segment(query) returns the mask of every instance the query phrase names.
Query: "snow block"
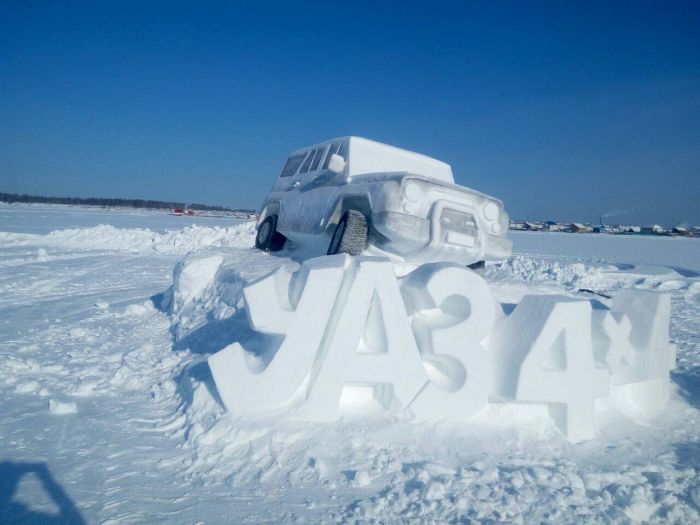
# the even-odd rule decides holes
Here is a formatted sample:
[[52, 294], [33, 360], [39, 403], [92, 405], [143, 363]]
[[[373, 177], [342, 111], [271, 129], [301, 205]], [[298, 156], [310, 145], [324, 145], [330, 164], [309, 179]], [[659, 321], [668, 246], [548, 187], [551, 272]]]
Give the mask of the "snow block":
[[175, 339], [180, 340], [207, 322], [208, 301], [215, 295], [221, 268], [225, 258], [219, 253], [197, 253], [189, 255], [178, 262], [173, 273], [173, 286], [164, 294], [161, 307], [167, 308], [172, 317]]
[[49, 399], [49, 411], [54, 414], [59, 415], [64, 415], [73, 414], [77, 413], [77, 405], [75, 402], [65, 401], [61, 401], [53, 399]]
[[669, 376], [643, 381], [635, 382], [611, 387], [610, 399], [614, 405], [629, 417], [644, 419], [658, 415], [666, 405], [670, 396], [670, 385]]
[[480, 276], [460, 265], [449, 263], [425, 264], [410, 274], [402, 285], [402, 290], [411, 318], [412, 329], [419, 348], [424, 367], [430, 381], [409, 406], [417, 420], [434, 419], [465, 420], [476, 414], [486, 405], [488, 397], [488, 355], [480, 342], [490, 334], [496, 315], [496, 303], [486, 282]]
[[558, 427], [568, 439], [575, 442], [593, 438], [595, 434], [595, 399], [607, 396], [609, 371], [595, 366], [591, 333], [591, 302], [561, 296], [526, 296], [507, 319], [500, 326], [500, 330], [492, 336], [490, 347], [493, 371], [493, 390], [495, 394], [512, 401], [527, 403], [547, 403], [550, 414]]
[[194, 256], [182, 260], [176, 267], [174, 271], [174, 282], [178, 285], [174, 288], [171, 308], [173, 312], [182, 309], [183, 305], [200, 295], [202, 291], [213, 283], [217, 272], [220, 266], [223, 261], [223, 257], [219, 254], [202, 256]]

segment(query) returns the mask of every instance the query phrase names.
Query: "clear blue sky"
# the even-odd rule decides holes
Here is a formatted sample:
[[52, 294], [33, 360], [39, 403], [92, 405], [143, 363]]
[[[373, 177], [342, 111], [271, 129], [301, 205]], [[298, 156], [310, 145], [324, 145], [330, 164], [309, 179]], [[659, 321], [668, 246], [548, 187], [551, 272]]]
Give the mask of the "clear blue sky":
[[0, 5], [0, 191], [67, 196], [107, 196], [174, 200], [258, 208], [290, 150], [335, 136], [355, 134], [425, 153], [451, 163], [457, 182], [502, 198], [512, 217], [521, 218], [595, 221], [604, 212], [627, 212], [608, 221], [673, 224], [680, 219], [700, 224], [700, 2], [569, 3], [373, 2], [270, 3], [40, 2], [5, 0]]

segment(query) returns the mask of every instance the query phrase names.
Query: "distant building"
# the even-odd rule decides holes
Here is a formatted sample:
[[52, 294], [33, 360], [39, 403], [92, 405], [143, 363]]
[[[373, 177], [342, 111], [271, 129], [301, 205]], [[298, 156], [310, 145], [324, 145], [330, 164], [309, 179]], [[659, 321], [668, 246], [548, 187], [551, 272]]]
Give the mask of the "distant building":
[[648, 234], [660, 234], [664, 232], [664, 231], [663, 227], [657, 224], [655, 224], [655, 225], [642, 227], [641, 229], [641, 233]]
[[543, 226], [543, 230], [553, 232], [559, 231], [563, 231], [565, 228], [565, 226], [561, 224], [557, 223], [553, 221], [546, 221]]
[[690, 230], [685, 226], [681, 225], [676, 225], [672, 230], [673, 233], [683, 236], [690, 236], [691, 234]]
[[572, 223], [570, 232], [571, 231], [575, 233], [588, 233], [593, 231], [592, 227], [588, 225], [585, 225], [581, 223]]
[[534, 231], [538, 231], [543, 229], [541, 224], [533, 222], [526, 221], [524, 224], [524, 229], [527, 230]]

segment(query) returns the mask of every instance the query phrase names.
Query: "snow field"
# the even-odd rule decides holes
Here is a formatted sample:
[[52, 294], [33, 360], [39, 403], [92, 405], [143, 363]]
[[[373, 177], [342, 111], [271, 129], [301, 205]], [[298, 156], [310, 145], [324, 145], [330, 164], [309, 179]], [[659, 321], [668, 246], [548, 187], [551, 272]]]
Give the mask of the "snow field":
[[[542, 407], [491, 406], [472, 423], [412, 423], [382, 416], [314, 425], [271, 418], [234, 417], [223, 409], [205, 359], [234, 340], [253, 350], [260, 341], [250, 328], [241, 300], [244, 286], [281, 265], [296, 264], [285, 251], [277, 257], [254, 251], [252, 226], [196, 227], [170, 232], [91, 227], [46, 235], [2, 234], [0, 245], [0, 369], [2, 465], [43, 461], [68, 497], [56, 503], [28, 474], [10, 490], [6, 476], [0, 483], [0, 494], [10, 493], [14, 506], [0, 507], [0, 521], [17, 521], [18, 516], [54, 515], [70, 504], [90, 523], [195, 522], [305, 522], [644, 523], [695, 523], [700, 521], [700, 439], [698, 435], [700, 281], [655, 261], [611, 260], [587, 248], [589, 255], [531, 255], [556, 250], [549, 233], [527, 240], [541, 245], [500, 265], [486, 265], [491, 291], [501, 303], [518, 303], [526, 293], [580, 295], [581, 287], [612, 295], [625, 288], [669, 291], [672, 298], [671, 338], [679, 347], [671, 402], [662, 414], [640, 424], [605, 406], [597, 439], [574, 446], [561, 437]], [[695, 253], [683, 243], [684, 259], [692, 262]]]
[[[426, 518], [447, 521], [463, 519], [527, 522], [534, 516], [541, 520], [573, 523], [583, 518], [591, 522], [644, 521], [653, 516], [680, 522], [692, 521], [696, 515], [694, 508], [687, 508], [673, 495], [675, 490], [686, 490], [697, 485], [697, 473], [694, 467], [675, 471], [673, 454], [661, 450], [651, 464], [626, 466], [618, 478], [619, 465], [602, 473], [596, 468], [583, 468], [563, 456], [554, 467], [542, 458], [531, 458], [532, 467], [512, 469], [513, 457], [506, 457], [502, 467], [494, 467], [500, 474], [482, 487], [482, 472], [475, 470], [476, 484], [455, 483], [456, 474], [436, 478], [406, 467], [402, 449], [383, 450], [397, 467], [391, 483], [381, 488], [380, 495], [354, 501], [333, 518], [370, 520]], [[192, 445], [194, 450], [204, 448], [208, 475], [236, 457], [229, 470], [240, 472], [245, 484], [256, 479], [273, 479], [280, 474], [277, 463], [282, 455], [285, 464], [300, 454], [287, 443], [285, 427], [270, 419], [252, 424], [244, 418], [227, 417], [210, 396], [211, 389], [200, 388], [200, 395], [187, 410], [201, 414], [201, 409], [208, 406], [210, 427], [197, 428]], [[634, 284], [643, 289], [670, 290], [694, 290], [698, 283], [688, 283], [674, 271], [648, 276], [618, 272], [614, 267], [589, 267], [581, 263], [563, 264], [559, 262], [536, 264], [529, 257], [519, 256], [510, 262], [491, 266], [488, 274], [503, 280], [494, 284], [495, 291], [513, 290], [510, 281], [548, 283], [550, 289], [526, 287], [515, 292], [561, 293], [561, 284], [572, 292], [585, 285], [609, 292]], [[558, 436], [541, 407], [528, 411], [516, 407], [504, 414], [504, 409], [495, 407], [475, 421], [475, 427], [487, 426], [483, 433], [501, 444], [509, 433], [524, 434], [525, 439], [517, 437], [511, 445], [516, 449], [529, 446], [528, 440], [558, 441]], [[225, 309], [219, 297], [221, 285], [215, 277], [207, 287], [198, 282], [193, 295], [189, 280], [175, 281], [176, 294], [188, 296], [188, 310], [198, 303], [213, 312], [229, 311], [232, 319], [240, 308], [243, 283], [236, 283], [234, 294], [226, 294]], [[308, 466], [303, 461], [295, 468], [304, 470], [307, 478], [333, 486], [347, 486], [351, 489], [373, 486], [385, 476], [370, 467], [348, 470], [344, 478], [324, 467], [320, 473], [314, 470], [317, 454], [307, 453], [310, 457]], [[258, 440], [262, 430], [265, 443], [276, 442], [278, 450], [254, 457], [252, 466], [235, 452], [228, 457], [220, 451], [235, 450], [240, 436], [242, 449], [247, 452], [251, 430]], [[612, 430], [603, 431], [594, 448], [607, 443], [609, 448], [625, 447], [622, 443], [614, 443], [617, 427], [635, 426], [608, 409], [607, 418], [613, 420]], [[403, 432], [417, 439], [415, 425], [394, 422], [391, 440]], [[194, 267], [212, 268], [223, 264], [219, 258], [204, 255], [204, 262], [196, 257]], [[689, 415], [696, 411], [675, 398], [668, 411]], [[448, 439], [457, 450], [461, 448], [454, 426]], [[346, 459], [358, 462], [367, 452], [351, 451]], [[343, 426], [343, 433], [352, 434], [355, 426]], [[463, 442], [474, 445], [474, 436], [468, 436]], [[240, 319], [240, 331], [245, 331], [246, 319]], [[667, 480], [658, 472], [674, 472]], [[588, 486], [581, 486], [576, 480], [589, 480]], [[323, 437], [328, 440], [328, 428], [324, 426]], [[521, 486], [530, 499], [521, 496]], [[438, 424], [430, 431], [442, 430]], [[506, 506], [494, 505], [494, 499]], [[515, 481], [509, 484], [512, 471]], [[445, 498], [434, 497], [444, 492]], [[669, 424], [668, 418], [660, 427]], [[289, 459], [285, 452], [292, 450]], [[434, 433], [426, 441], [434, 439]]]

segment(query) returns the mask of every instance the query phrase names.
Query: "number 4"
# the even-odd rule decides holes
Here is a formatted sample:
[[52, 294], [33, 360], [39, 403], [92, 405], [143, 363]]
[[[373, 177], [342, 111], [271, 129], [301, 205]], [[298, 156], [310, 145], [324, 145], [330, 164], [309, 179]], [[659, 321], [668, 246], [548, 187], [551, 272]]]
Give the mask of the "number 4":
[[505, 320], [491, 342], [494, 390], [497, 395], [522, 403], [547, 403], [550, 414], [558, 427], [570, 441], [580, 441], [593, 438], [595, 434], [595, 399], [607, 396], [609, 391], [609, 370], [595, 367], [591, 334], [591, 302], [559, 296], [526, 296], [511, 315]]

